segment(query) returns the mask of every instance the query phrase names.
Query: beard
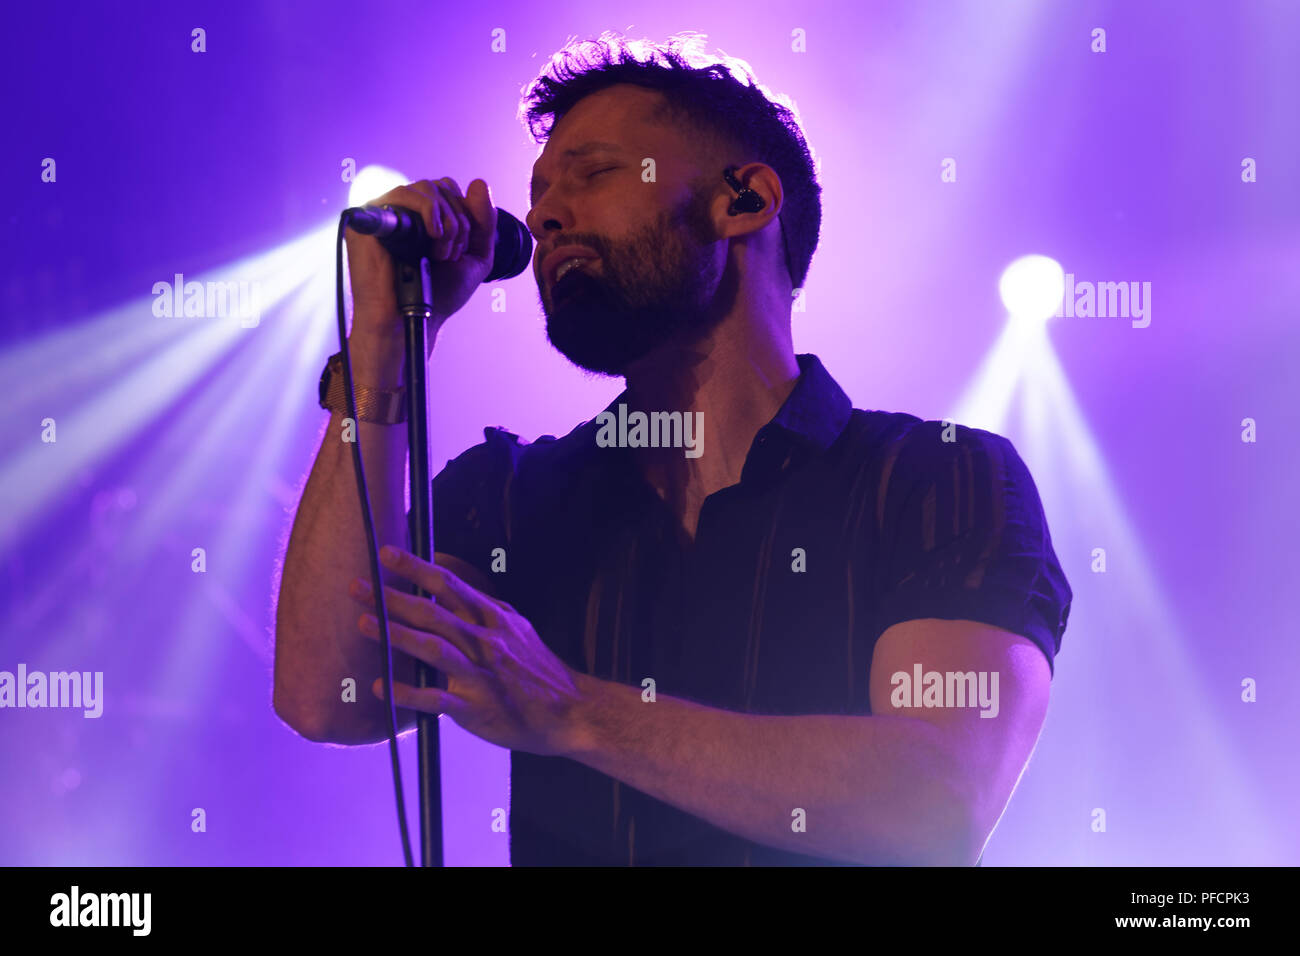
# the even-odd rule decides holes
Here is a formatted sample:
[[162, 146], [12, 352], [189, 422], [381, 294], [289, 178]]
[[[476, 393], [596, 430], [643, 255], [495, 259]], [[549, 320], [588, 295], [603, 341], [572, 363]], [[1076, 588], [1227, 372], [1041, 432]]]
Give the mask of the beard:
[[720, 323], [729, 306], [718, 301], [719, 269], [713, 255], [716, 237], [711, 234], [706, 195], [700, 194], [661, 214], [656, 221], [625, 238], [613, 241], [591, 234], [566, 237], [566, 241], [587, 246], [599, 254], [599, 274], [582, 266], [572, 269], [542, 297], [549, 342], [572, 363], [592, 373], [624, 377], [630, 364], [670, 341], [691, 341], [708, 333]]

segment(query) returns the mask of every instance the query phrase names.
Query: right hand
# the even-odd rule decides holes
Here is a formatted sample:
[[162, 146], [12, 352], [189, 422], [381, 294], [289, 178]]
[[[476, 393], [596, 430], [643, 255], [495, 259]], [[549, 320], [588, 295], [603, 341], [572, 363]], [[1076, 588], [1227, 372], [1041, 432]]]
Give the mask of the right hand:
[[[486, 181], [474, 179], [463, 197], [454, 179], [447, 177], [437, 180], [424, 180], [394, 189], [368, 204], [404, 206], [419, 213], [432, 240], [430, 248], [433, 315], [429, 332], [429, 345], [441, 324], [466, 303], [491, 269], [495, 248], [497, 216]], [[347, 227], [345, 235], [353, 300], [353, 333], [377, 341], [400, 343], [404, 336], [403, 321], [397, 310], [392, 260], [377, 237], [362, 235]]]

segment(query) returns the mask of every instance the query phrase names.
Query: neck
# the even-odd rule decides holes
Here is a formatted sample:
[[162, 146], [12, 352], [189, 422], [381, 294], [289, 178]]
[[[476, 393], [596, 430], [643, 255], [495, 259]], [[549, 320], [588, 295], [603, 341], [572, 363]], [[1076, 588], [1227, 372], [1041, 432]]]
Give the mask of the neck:
[[694, 420], [702, 424], [702, 453], [696, 458], [687, 458], [680, 448], [635, 448], [641, 470], [652, 486], [685, 517], [689, 532], [694, 533], [691, 517], [709, 494], [737, 483], [756, 432], [773, 418], [791, 393], [800, 374], [791, 339], [787, 305], [783, 315], [776, 310], [768, 310], [769, 321], [755, 321], [754, 316], [738, 313], [727, 316], [708, 336], [694, 342], [669, 344], [640, 359], [627, 372], [629, 410], [700, 413]]

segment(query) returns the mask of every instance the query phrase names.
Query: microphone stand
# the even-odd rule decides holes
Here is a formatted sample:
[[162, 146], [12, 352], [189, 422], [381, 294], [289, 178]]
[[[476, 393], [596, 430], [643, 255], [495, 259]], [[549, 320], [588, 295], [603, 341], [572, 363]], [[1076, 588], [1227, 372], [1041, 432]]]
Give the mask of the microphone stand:
[[[433, 560], [431, 493], [428, 456], [427, 389], [427, 321], [432, 317], [432, 290], [431, 267], [428, 256], [408, 245], [385, 243], [393, 258], [397, 305], [405, 324], [408, 442], [410, 452], [411, 552], [428, 562]], [[439, 723], [436, 715], [420, 712], [417, 718], [417, 739], [419, 795], [420, 861], [421, 867], [444, 867], [440, 778]], [[417, 661], [417, 687], [446, 689], [445, 675], [425, 663]], [[417, 586], [415, 596], [431, 597], [430, 593]]]
[[[427, 323], [432, 317], [432, 272], [428, 254], [429, 242], [417, 214], [404, 210], [412, 219], [415, 229], [393, 232], [379, 239], [393, 260], [396, 302], [404, 321], [406, 356], [408, 443], [410, 451], [411, 551], [425, 561], [433, 561], [431, 482], [429, 474], [427, 408]], [[444, 867], [440, 777], [439, 726], [436, 716], [421, 712], [417, 717], [420, 843], [421, 867]], [[498, 209], [496, 248], [491, 271], [484, 282], [518, 275], [528, 265], [534, 245], [526, 227], [508, 213]], [[417, 660], [417, 687], [447, 689], [445, 674]], [[379, 221], [371, 221], [358, 230], [372, 235]], [[430, 593], [416, 585], [415, 596], [432, 597]]]

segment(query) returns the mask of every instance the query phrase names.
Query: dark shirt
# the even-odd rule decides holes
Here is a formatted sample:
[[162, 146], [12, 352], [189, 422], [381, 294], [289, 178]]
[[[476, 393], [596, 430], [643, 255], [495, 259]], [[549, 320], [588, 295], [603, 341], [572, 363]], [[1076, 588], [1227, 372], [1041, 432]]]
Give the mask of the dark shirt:
[[[454, 459], [433, 481], [435, 550], [457, 556], [495, 578], [501, 596], [527, 618], [547, 645], [573, 669], [636, 687], [653, 677], [657, 693], [737, 712], [773, 715], [829, 714], [870, 715], [869, 675], [875, 641], [892, 624], [918, 618], [969, 619], [1025, 636], [1041, 648], [1053, 670], [1073, 595], [1054, 554], [1034, 482], [1008, 439], [980, 430], [945, 425], [906, 414], [856, 410], [816, 356], [798, 355], [801, 375], [784, 405], [754, 439], [738, 484], [713, 493], [703, 503], [693, 544], [686, 540], [677, 517], [638, 471], [630, 448], [597, 446], [595, 418], [560, 438], [543, 436], [531, 444], [502, 429], [485, 428], [485, 440]], [[779, 850], [736, 836], [571, 760], [514, 751], [511, 756], [511, 855], [512, 865], [844, 865], [836, 861]], [[493, 550], [504, 549], [505, 572], [493, 572]], [[705, 421], [704, 454], [717, 440]]]

